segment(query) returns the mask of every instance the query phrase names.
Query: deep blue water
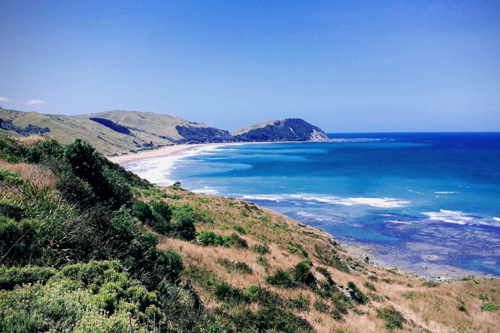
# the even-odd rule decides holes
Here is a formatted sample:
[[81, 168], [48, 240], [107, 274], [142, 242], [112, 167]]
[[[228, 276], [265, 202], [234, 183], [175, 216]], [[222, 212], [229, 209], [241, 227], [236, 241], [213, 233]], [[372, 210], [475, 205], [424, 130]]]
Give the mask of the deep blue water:
[[342, 241], [368, 245], [373, 249], [370, 256], [411, 271], [429, 276], [475, 274], [500, 275], [500, 133], [395, 133], [359, 134], [328, 134], [335, 142], [315, 143], [281, 143], [230, 145], [184, 153], [173, 161], [171, 157], [137, 162], [126, 166], [131, 170], [157, 183], [169, 185], [174, 181], [180, 181], [184, 187], [192, 191], [242, 198], [287, 215], [304, 223], [323, 229]]

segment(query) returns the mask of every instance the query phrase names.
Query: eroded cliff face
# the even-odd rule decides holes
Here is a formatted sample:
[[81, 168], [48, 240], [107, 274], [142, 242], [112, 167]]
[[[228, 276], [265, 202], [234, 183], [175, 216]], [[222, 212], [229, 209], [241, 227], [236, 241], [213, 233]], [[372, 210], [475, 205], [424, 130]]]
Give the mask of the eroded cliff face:
[[288, 119], [270, 121], [258, 124], [233, 132], [233, 135], [241, 141], [326, 141], [328, 138], [321, 128], [316, 127], [301, 119], [293, 118]]

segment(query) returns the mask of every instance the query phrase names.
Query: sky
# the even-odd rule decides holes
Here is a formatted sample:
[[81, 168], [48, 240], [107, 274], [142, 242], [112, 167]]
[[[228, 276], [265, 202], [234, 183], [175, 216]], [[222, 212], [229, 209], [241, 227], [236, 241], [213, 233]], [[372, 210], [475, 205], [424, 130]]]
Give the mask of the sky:
[[277, 0], [125, 1], [0, 0], [0, 106], [9, 109], [71, 115], [113, 110], [146, 111], [172, 115], [232, 131], [268, 119], [301, 118], [330, 132], [500, 131], [500, 1], [435, 1]]

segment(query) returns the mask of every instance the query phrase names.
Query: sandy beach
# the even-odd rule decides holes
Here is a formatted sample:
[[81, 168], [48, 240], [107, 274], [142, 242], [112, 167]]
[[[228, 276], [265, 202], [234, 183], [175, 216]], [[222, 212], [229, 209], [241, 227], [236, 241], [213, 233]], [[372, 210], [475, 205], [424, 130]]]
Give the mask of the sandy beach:
[[193, 149], [198, 147], [209, 146], [220, 146], [226, 144], [219, 144], [210, 143], [206, 144], [185, 144], [168, 146], [160, 148], [155, 150], [151, 150], [130, 154], [112, 157], [108, 157], [109, 160], [120, 165], [128, 164], [135, 161], [152, 158], [163, 157], [178, 153], [185, 150], [189, 149]]

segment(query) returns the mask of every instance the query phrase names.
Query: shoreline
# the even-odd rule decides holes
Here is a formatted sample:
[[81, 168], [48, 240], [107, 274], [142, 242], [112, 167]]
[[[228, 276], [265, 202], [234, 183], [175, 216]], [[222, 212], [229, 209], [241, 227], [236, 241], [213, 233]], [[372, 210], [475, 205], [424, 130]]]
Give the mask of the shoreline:
[[[424, 278], [441, 282], [447, 282], [461, 280], [461, 278], [468, 275], [483, 276], [488, 276], [487, 274], [483, 274], [469, 270], [429, 262], [425, 262], [425, 269], [416, 266], [419, 264], [407, 261], [397, 256], [393, 257], [377, 253], [377, 247], [372, 245], [363, 243], [356, 240], [340, 240], [337, 236], [330, 234], [351, 255], [361, 260], [369, 253], [370, 259], [370, 263], [378, 268], [395, 269], [401, 272], [417, 275]], [[112, 157], [108, 157], [109, 160], [122, 166], [130, 164], [134, 162], [160, 158], [164, 158], [171, 157], [173, 164], [178, 159], [174, 156], [190, 150], [195, 154], [204, 150], [198, 148], [211, 148], [223, 146], [266, 143], [276, 143], [274, 142], [246, 142], [244, 143], [217, 143], [195, 144], [182, 144], [163, 147], [159, 149]], [[218, 196], [217, 194], [207, 193], [205, 194]], [[300, 221], [293, 219], [298, 223], [305, 223]], [[248, 200], [240, 197], [241, 200]], [[424, 265], [424, 262], [419, 263]], [[274, 210], [277, 213], [282, 214]]]
[[[264, 142], [238, 142], [216, 143], [181, 144], [174, 144], [169, 146], [165, 146], [157, 149], [125, 154], [117, 156], [106, 156], [107, 159], [122, 166], [140, 160], [162, 157], [164, 157], [177, 154], [183, 151], [195, 148], [203, 147], [218, 146], [243, 145], [250, 144], [259, 144], [282, 143], [294, 143], [298, 144], [301, 143], [316, 142], [314, 141], [268, 141]], [[344, 142], [344, 139], [332, 139], [327, 141], [317, 141], [320, 142]]]
[[164, 157], [182, 152], [182, 151], [202, 146], [215, 145], [220, 145], [218, 144], [182, 144], [180, 145], [174, 145], [162, 147], [158, 149], [145, 151], [134, 153], [117, 156], [111, 157], [107, 157], [107, 159], [114, 163], [118, 164], [122, 166], [127, 164], [141, 160], [162, 157]]

